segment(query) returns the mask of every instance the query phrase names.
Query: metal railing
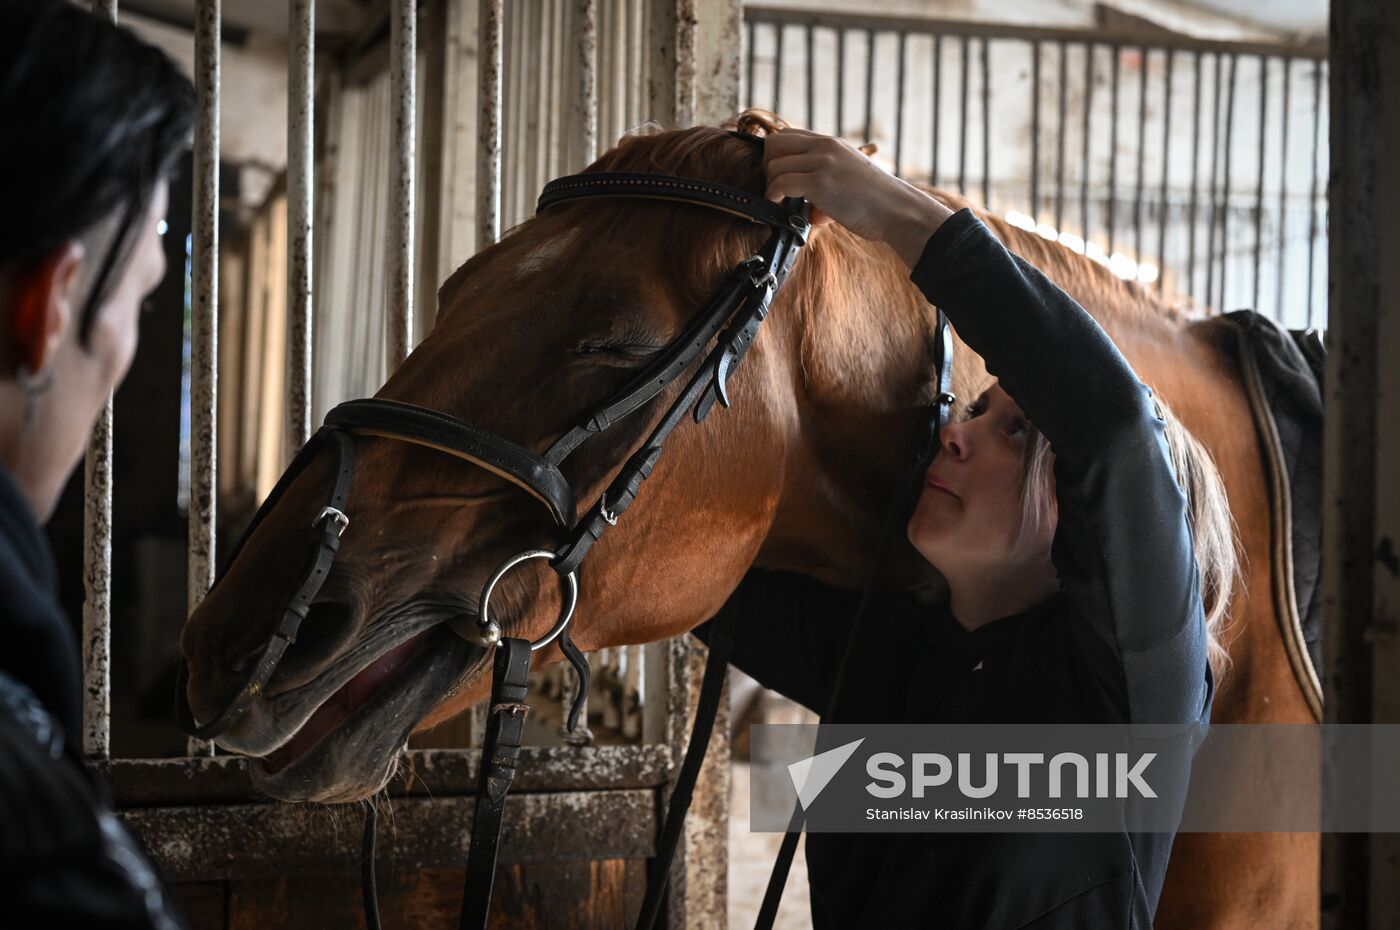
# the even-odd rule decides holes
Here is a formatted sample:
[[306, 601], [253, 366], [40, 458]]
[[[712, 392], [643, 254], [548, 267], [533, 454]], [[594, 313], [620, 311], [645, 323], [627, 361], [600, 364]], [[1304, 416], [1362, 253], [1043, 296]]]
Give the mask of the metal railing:
[[1251, 306], [1291, 326], [1319, 326], [1326, 295], [1326, 49], [1322, 46], [1200, 40], [1161, 30], [1073, 30], [752, 6], [745, 7], [745, 98], [750, 104], [771, 109], [788, 121], [862, 142], [874, 141], [896, 175], [956, 191], [1014, 223], [1097, 259], [1119, 275], [1220, 310]]

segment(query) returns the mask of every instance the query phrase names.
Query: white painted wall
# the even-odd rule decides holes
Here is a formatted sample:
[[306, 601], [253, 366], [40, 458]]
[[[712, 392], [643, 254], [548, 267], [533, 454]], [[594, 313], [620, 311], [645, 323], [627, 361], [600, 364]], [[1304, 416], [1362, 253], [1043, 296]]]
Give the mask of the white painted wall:
[[[249, 33], [246, 43], [241, 46], [225, 44], [222, 49], [221, 154], [224, 161], [254, 167], [253, 171], [244, 172], [243, 179], [250, 189], [244, 191], [244, 199], [251, 204], [261, 203], [272, 178], [286, 168], [287, 156], [287, 48], [282, 39], [259, 33]], [[193, 36], [189, 31], [149, 20], [134, 14], [123, 14], [121, 22], [146, 41], [162, 49], [176, 61], [187, 75], [193, 76]]]

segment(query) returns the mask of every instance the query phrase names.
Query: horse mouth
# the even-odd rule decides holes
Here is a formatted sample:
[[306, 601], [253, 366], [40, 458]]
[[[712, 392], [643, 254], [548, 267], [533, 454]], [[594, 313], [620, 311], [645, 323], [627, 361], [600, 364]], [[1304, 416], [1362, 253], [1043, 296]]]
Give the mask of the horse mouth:
[[437, 704], [471, 663], [472, 654], [480, 651], [441, 626], [433, 626], [390, 649], [350, 679], [321, 704], [289, 740], [252, 764], [253, 779], [261, 791], [279, 800], [337, 803], [359, 800], [380, 790], [392, 775], [395, 761], [413, 728]]
[[424, 630], [386, 652], [343, 685], [326, 700], [285, 744], [262, 758], [262, 766], [270, 774], [275, 774], [303, 755], [354, 712], [369, 702], [422, 647], [429, 630]]

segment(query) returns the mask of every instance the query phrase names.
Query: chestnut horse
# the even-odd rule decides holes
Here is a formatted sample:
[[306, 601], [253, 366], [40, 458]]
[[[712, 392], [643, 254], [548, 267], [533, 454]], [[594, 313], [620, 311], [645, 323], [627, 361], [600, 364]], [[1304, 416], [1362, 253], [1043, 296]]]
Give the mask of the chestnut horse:
[[[731, 389], [734, 407], [678, 429], [627, 518], [602, 538], [585, 564], [572, 636], [585, 651], [682, 635], [716, 612], [751, 565], [798, 570], [831, 584], [855, 589], [867, 581], [877, 528], [920, 406], [930, 399], [935, 316], [892, 251], [832, 226], [814, 232]], [[559, 541], [537, 503], [483, 470], [420, 446], [364, 436], [358, 442], [343, 545], [294, 645], [252, 708], [218, 741], [225, 748], [263, 758], [253, 767], [260, 789], [281, 799], [338, 802], [367, 798], [387, 782], [410, 733], [442, 722], [485, 698], [489, 656], [452, 633], [443, 621], [472, 614], [487, 573], [510, 554]], [[440, 410], [539, 450], [615, 389], [679, 332], [739, 260], [757, 250], [767, 231], [697, 207], [661, 202], [601, 200], [558, 207], [525, 222], [466, 263], [441, 288], [436, 326], [377, 395]], [[1213, 454], [1225, 480], [1246, 561], [1226, 640], [1234, 661], [1215, 698], [1214, 721], [1309, 723], [1311, 715], [1285, 654], [1272, 609], [1266, 483], [1231, 335], [1219, 320], [1194, 319], [1068, 249], [984, 215], [994, 232], [1078, 300], [1110, 333], [1144, 381], [1154, 387]], [[230, 702], [291, 594], [314, 518], [332, 481], [330, 456], [322, 454], [298, 477], [185, 628], [182, 646], [190, 671], [187, 696], [197, 718], [208, 720]], [[1287, 928], [1316, 926], [1318, 841], [1314, 834], [1179, 835], [1158, 914], [1159, 928]], [[594, 170], [660, 172], [763, 190], [762, 162], [755, 148], [715, 127], [626, 138], [594, 164]], [[593, 500], [670, 401], [670, 389], [632, 419], [587, 443], [564, 469], [580, 500]], [[556, 577], [541, 567], [508, 575], [491, 607], [515, 634], [534, 638], [554, 624], [561, 595]], [[882, 573], [890, 587], [927, 580], [928, 568], [906, 543]], [[968, 398], [986, 376], [976, 357], [960, 346], [954, 390]], [[765, 128], [746, 114], [740, 128]], [[553, 645], [536, 662], [560, 658]], [[959, 197], [934, 192], [956, 208]]]

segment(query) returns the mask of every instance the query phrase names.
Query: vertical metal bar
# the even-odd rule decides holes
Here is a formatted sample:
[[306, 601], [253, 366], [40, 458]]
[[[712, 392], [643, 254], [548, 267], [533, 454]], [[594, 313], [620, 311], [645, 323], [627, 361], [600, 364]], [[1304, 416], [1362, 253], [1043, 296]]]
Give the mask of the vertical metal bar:
[[1065, 175], [1068, 126], [1067, 99], [1068, 75], [1068, 44], [1062, 40], [1059, 44], [1059, 74], [1058, 101], [1056, 185], [1055, 214], [1055, 229], [1064, 229], [1064, 214]]
[[1041, 43], [1037, 40], [1031, 40], [1032, 62], [1032, 135], [1030, 149], [1030, 165], [1029, 194], [1030, 208], [1028, 212], [1033, 218], [1038, 218], [1040, 213], [1039, 196], [1039, 148], [1040, 134], [1041, 62]]
[[[618, 5], [617, 26], [617, 61], [619, 65], [615, 78], [621, 116], [621, 130], [626, 133], [637, 125], [634, 115], [638, 108], [638, 98], [648, 90], [632, 79], [637, 66], [638, 50], [632, 39], [636, 16], [633, 0], [621, 0]], [[528, 63], [531, 73], [532, 80], [534, 68]]]
[[[675, 121], [678, 126], [694, 125], [695, 99], [694, 91], [695, 45], [695, 18], [687, 14], [687, 6], [695, 0], [675, 0], [677, 23], [675, 34], [675, 60], [673, 81], [675, 89]], [[648, 66], [647, 43], [647, 12], [652, 6], [643, 0], [632, 0], [632, 15], [628, 40], [631, 68], [626, 81], [633, 90], [629, 126], [639, 125], [650, 116], [647, 109]]]
[[1149, 51], [1145, 45], [1140, 50], [1138, 127], [1136, 161], [1136, 180], [1134, 210], [1134, 260], [1141, 262], [1143, 257], [1142, 236], [1143, 232], [1142, 223], [1146, 138], [1147, 108], [1147, 96]]
[[1314, 305], [1315, 261], [1316, 242], [1318, 233], [1318, 188], [1322, 87], [1322, 61], [1317, 59], [1314, 63], [1314, 91], [1312, 147], [1312, 166], [1309, 202], [1309, 232], [1308, 243], [1306, 327], [1313, 327]]
[[1159, 212], [1158, 265], [1157, 287], [1159, 294], [1165, 291], [1166, 266], [1166, 249], [1169, 207], [1169, 189], [1171, 125], [1173, 75], [1175, 64], [1174, 49], [1168, 48], [1165, 53], [1165, 82], [1163, 102], [1163, 121], [1161, 191]]
[[1117, 197], [1117, 153], [1119, 141], [1119, 94], [1121, 55], [1121, 46], [1114, 44], [1111, 48], [1112, 60], [1110, 86], [1110, 128], [1108, 189], [1106, 201], [1107, 242], [1106, 251], [1110, 256], [1114, 253]]
[[814, 57], [815, 53], [814, 36], [814, 27], [810, 24], [805, 27], [805, 74], [806, 106], [805, 113], [806, 125], [808, 129], [814, 129], [815, 107], [815, 76]]
[[[220, 152], [221, 0], [199, 0], [196, 8], [194, 37], [196, 102], [193, 156], [191, 283], [192, 290], [190, 404], [191, 413], [187, 575], [187, 606], [192, 613], [214, 581], [217, 449], [216, 443], [217, 357], [219, 158]], [[190, 742], [190, 752], [213, 752], [213, 743]]]
[[745, 65], [746, 73], [745, 99], [750, 107], [757, 104], [756, 88], [754, 83], [755, 77], [756, 22], [751, 18], [747, 20], [745, 32], [746, 38], [746, 46], [745, 51], [746, 61]]
[[535, 169], [530, 189], [537, 192], [553, 174], [552, 157], [555, 146], [553, 131], [554, 121], [558, 108], [554, 93], [560, 59], [553, 51], [557, 36], [555, 22], [558, 0], [539, 0], [541, 7], [541, 18], [536, 33], [541, 60], [537, 62], [537, 69], [540, 73], [536, 104], [538, 124], [535, 149], [532, 153]]
[[1221, 160], [1220, 146], [1221, 130], [1221, 92], [1223, 85], [1223, 53], [1215, 53], [1215, 78], [1213, 88], [1214, 104], [1211, 169], [1209, 187], [1211, 201], [1206, 254], [1206, 304], [1210, 307], [1216, 307], [1215, 282], [1215, 261], [1216, 233], [1219, 211], [1219, 172]]
[[939, 173], [938, 169], [939, 163], [941, 105], [941, 62], [943, 39], [942, 34], [935, 34], [932, 63], [932, 130], [930, 176], [930, 186], [938, 185]]
[[314, 187], [312, 155], [314, 126], [314, 0], [291, 0], [289, 5], [287, 221], [288, 225], [287, 308], [289, 331], [288, 439], [292, 448], [298, 449], [309, 439], [311, 419], [312, 269], [313, 254], [312, 227]]
[[554, 53], [556, 57], [553, 109], [553, 161], [547, 179], [578, 171], [578, 158], [576, 118], [577, 88], [580, 76], [574, 74], [571, 65], [576, 63], [575, 49], [571, 43], [576, 42], [578, 33], [576, 18], [577, 0], [556, 0], [555, 42]]
[[846, 46], [846, 30], [838, 27], [837, 34], [836, 102], [836, 136], [845, 136], [844, 113]]
[[1095, 47], [1093, 43], [1085, 43], [1084, 103], [1083, 124], [1080, 213], [1082, 228], [1081, 233], [1087, 247], [1090, 234], [1090, 192], [1091, 120], [1094, 83], [1094, 55]]
[[1260, 75], [1260, 113], [1257, 184], [1255, 214], [1254, 270], [1252, 308], [1258, 310], [1260, 303], [1260, 285], [1262, 262], [1262, 248], [1264, 181], [1266, 150], [1268, 88], [1268, 59], [1263, 55], [1259, 55]]
[[[110, 754], [110, 670], [112, 455], [113, 404], [109, 394], [94, 426], [85, 455], [84, 475], [84, 587], [82, 656], [83, 660], [83, 751], [90, 758], [107, 758]], [[116, 0], [92, 0], [93, 13], [117, 23], [118, 13]]]
[[1276, 266], [1276, 318], [1280, 321], [1285, 320], [1284, 279], [1286, 238], [1287, 200], [1288, 185], [1287, 162], [1289, 135], [1289, 112], [1291, 97], [1291, 77], [1294, 61], [1284, 56], [1280, 61], [1283, 74], [1281, 108], [1279, 208], [1278, 215], [1278, 256]]
[[502, 165], [502, 203], [501, 226], [507, 228], [519, 220], [519, 192], [521, 167], [519, 154], [522, 150], [520, 130], [522, 124], [521, 113], [523, 94], [519, 89], [523, 86], [522, 73], [521, 37], [524, 32], [522, 21], [524, 6], [519, 3], [505, 3], [503, 41], [508, 47], [504, 52], [504, 66], [502, 74], [503, 133], [502, 150], [503, 155], [508, 141], [512, 159]]
[[908, 34], [902, 31], [897, 34], [898, 49], [895, 93], [893, 99], [895, 110], [895, 130], [894, 149], [895, 175], [903, 177], [902, 163], [904, 128], [904, 106], [905, 80]]
[[961, 37], [959, 133], [959, 156], [958, 193], [966, 197], [967, 141], [968, 132], [969, 86], [969, 64], [970, 42], [969, 37], [965, 35]]
[[990, 112], [991, 101], [990, 39], [984, 36], [981, 45], [981, 78], [983, 173], [983, 203], [985, 208], [991, 209], [991, 186], [992, 182], [991, 161], [991, 139], [990, 128], [991, 116]]
[[414, 215], [416, 91], [416, 0], [391, 0], [390, 75], [391, 85], [390, 208], [393, 218], [388, 244], [389, 312], [387, 362], [390, 372], [406, 358], [412, 343], [411, 327], [413, 304], [414, 250]]
[[110, 754], [110, 685], [111, 525], [112, 492], [111, 479], [113, 408], [109, 395], [94, 426], [85, 456], [84, 477], [85, 523], [83, 632], [82, 646], [84, 701], [83, 751], [90, 758], [108, 758]]
[[[501, 193], [502, 88], [504, 0], [479, 0], [479, 99], [477, 163], [476, 248], [480, 250], [497, 241], [500, 229]], [[596, 145], [596, 99], [585, 90], [583, 94], [592, 104], [592, 128]], [[591, 8], [596, 9], [596, 0], [580, 0], [585, 22], [590, 20], [586, 11]], [[590, 126], [585, 109], [584, 127]], [[581, 49], [587, 40], [580, 35]], [[581, 84], [587, 85], [590, 77], [586, 76]]]
[[1229, 254], [1228, 230], [1231, 171], [1232, 164], [1231, 160], [1233, 119], [1238, 56], [1231, 54], [1230, 59], [1229, 76], [1227, 88], [1225, 130], [1222, 174], [1223, 178], [1221, 225], [1220, 309], [1224, 309], [1229, 300], [1226, 289]]
[[[580, 76], [577, 103], [579, 119], [581, 163], [586, 166], [596, 159], [598, 139], [597, 57], [598, 28], [597, 24], [598, 0], [577, 0], [577, 51]], [[503, 0], [494, 0], [498, 5]]]
[[[541, 119], [541, 100], [544, 95], [543, 65], [541, 61], [544, 35], [543, 21], [545, 17], [544, 0], [531, 0], [523, 5], [526, 27], [522, 34], [522, 66], [526, 71], [525, 81], [514, 90], [522, 95], [522, 114], [523, 144], [513, 155], [512, 161], [519, 167], [517, 223], [530, 215], [532, 196], [539, 186]], [[631, 83], [624, 81], [621, 86], [628, 89]]]
[[622, 732], [624, 737], [635, 741], [641, 736], [642, 726], [642, 715], [641, 706], [643, 682], [643, 645], [624, 646], [625, 663], [622, 677], [623, 681], [622, 708]]
[[775, 47], [773, 73], [772, 112], [780, 115], [781, 109], [783, 70], [783, 52], [785, 31], [782, 24], [774, 24], [774, 37]]
[[871, 142], [873, 129], [874, 83], [874, 49], [875, 33], [873, 29], [866, 29], [865, 91], [864, 110], [865, 121], [864, 132], [862, 142]]
[[1196, 49], [1194, 56], [1192, 155], [1191, 182], [1188, 209], [1188, 232], [1187, 291], [1194, 296], [1197, 292], [1195, 286], [1197, 217], [1199, 180], [1201, 128], [1201, 103], [1203, 76], [1202, 52]]

